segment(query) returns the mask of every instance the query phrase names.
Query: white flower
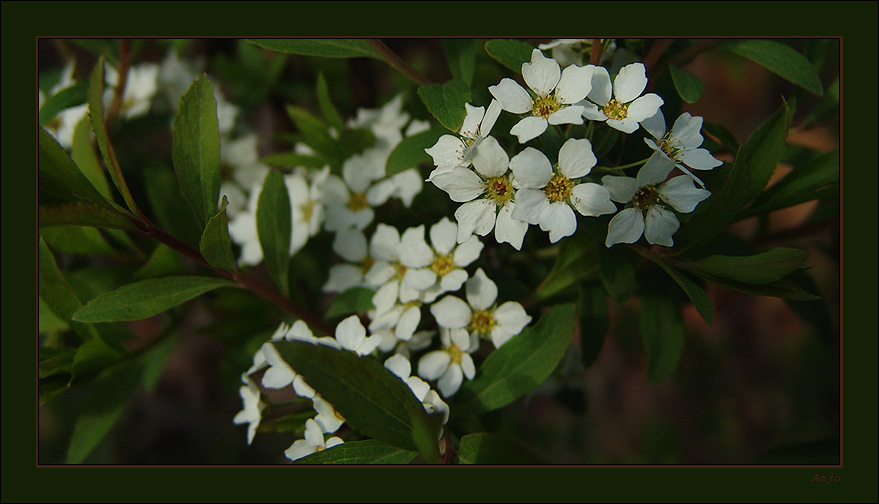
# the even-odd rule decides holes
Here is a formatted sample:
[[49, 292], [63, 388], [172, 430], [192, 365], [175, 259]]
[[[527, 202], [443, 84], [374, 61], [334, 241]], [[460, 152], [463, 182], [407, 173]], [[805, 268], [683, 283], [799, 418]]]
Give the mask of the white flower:
[[463, 378], [472, 379], [475, 375], [475, 366], [470, 354], [478, 349], [478, 339], [475, 335], [471, 335], [464, 329], [449, 329], [440, 327], [440, 333], [443, 349], [430, 352], [421, 357], [418, 366], [418, 375], [427, 380], [439, 380], [437, 384], [439, 390], [443, 397], [448, 397], [457, 392], [463, 382]]
[[434, 336], [437, 330], [424, 330], [415, 332], [408, 340], [404, 341], [397, 338], [392, 330], [376, 331], [372, 333], [382, 336], [382, 342], [379, 346], [380, 350], [385, 353], [391, 352], [402, 355], [408, 359], [411, 357], [412, 353], [420, 351], [428, 347], [432, 342]]
[[682, 213], [693, 212], [697, 204], [710, 196], [710, 192], [696, 187], [691, 178], [682, 176], [674, 177], [661, 184], [671, 170], [673, 165], [651, 158], [634, 178], [619, 176], [604, 176], [601, 181], [610, 192], [612, 200], [627, 204], [627, 208], [619, 212], [609, 223], [606, 246], [610, 247], [617, 243], [635, 243], [643, 234], [649, 243], [669, 247], [674, 245], [672, 237], [680, 225], [676, 216], [665, 204]]
[[250, 185], [247, 209], [239, 210], [229, 218], [229, 232], [231, 240], [241, 246], [241, 254], [238, 262], [243, 265], [257, 265], [263, 260], [263, 254], [259, 240], [256, 224], [256, 213], [259, 196], [262, 186], [262, 181]]
[[290, 251], [291, 255], [303, 247], [310, 237], [315, 235], [320, 231], [324, 216], [324, 207], [321, 199], [320, 186], [329, 175], [329, 167], [324, 167], [324, 169], [317, 173], [313, 181], [309, 181], [305, 170], [301, 169], [284, 177], [291, 205], [292, 229]]
[[651, 93], [641, 96], [647, 84], [646, 70], [642, 63], [634, 63], [622, 67], [614, 80], [612, 87], [608, 71], [602, 67], [596, 67], [592, 79], [592, 86], [588, 96], [588, 101], [583, 102], [586, 108], [583, 114], [586, 118], [595, 121], [606, 121], [609, 126], [626, 133], [632, 133], [637, 130], [640, 122], [656, 114], [663, 101], [658, 95]]
[[377, 291], [373, 297], [373, 304], [377, 308], [370, 313], [372, 320], [369, 326], [370, 331], [383, 339], [383, 344], [388, 345], [385, 341], [388, 337], [384, 332], [393, 330], [393, 337], [398, 341], [408, 341], [413, 335], [421, 319], [421, 309], [422, 302], [414, 299], [404, 303], [397, 302], [398, 292], [398, 282], [390, 282]]
[[490, 338], [497, 349], [523, 329], [531, 320], [520, 303], [510, 301], [495, 307], [497, 288], [494, 282], [490, 280], [480, 268], [466, 284], [466, 302], [450, 294], [431, 306], [431, 311], [439, 326], [451, 329], [468, 328], [473, 336]]
[[[552, 58], [556, 60], [560, 66], [577, 65], [582, 65], [584, 58], [587, 54], [591, 55], [592, 43], [592, 39], [557, 39], [547, 43], [541, 44], [537, 47], [542, 50], [551, 49]], [[612, 39], [602, 51], [599, 63], [603, 64], [611, 59], [616, 48], [615, 42]]]
[[377, 138], [380, 147], [393, 149], [402, 139], [401, 131], [408, 121], [410, 117], [408, 113], [402, 111], [402, 95], [398, 95], [379, 109], [358, 109], [356, 118], [349, 121], [349, 127], [358, 128], [368, 128]]
[[364, 278], [365, 274], [369, 272], [375, 261], [368, 253], [367, 240], [361, 231], [352, 228], [340, 231], [336, 234], [333, 244], [333, 250], [347, 262], [331, 266], [327, 282], [322, 289], [326, 292], [343, 292], [352, 287], [368, 285]]
[[364, 156], [352, 156], [343, 163], [343, 179], [330, 174], [320, 187], [323, 201], [326, 206], [325, 228], [329, 231], [335, 232], [351, 227], [362, 230], [372, 222], [374, 215], [373, 207], [383, 205], [397, 189], [392, 179], [385, 178], [384, 164], [380, 165]]
[[700, 133], [703, 121], [703, 117], [694, 117], [687, 113], [681, 114], [675, 122], [671, 131], [667, 131], [664, 116], [660, 110], [654, 116], [642, 121], [642, 126], [654, 137], [655, 141], [648, 138], [643, 139], [656, 152], [653, 156], [659, 156], [672, 163], [692, 178], [703, 188], [705, 187], [701, 180], [691, 173], [686, 167], [697, 170], [710, 170], [722, 164], [722, 162], [713, 157], [707, 149], [701, 148], [703, 139]]
[[249, 446], [252, 441], [261, 420], [261, 415], [266, 405], [260, 399], [260, 393], [258, 388], [248, 376], [242, 374], [242, 382], [245, 384], [239, 389], [240, 396], [243, 402], [243, 410], [237, 413], [233, 420], [234, 425], [248, 423], [247, 441]]
[[401, 246], [401, 241], [399, 233], [396, 228], [379, 223], [371, 239], [370, 246], [370, 255], [375, 261], [369, 269], [364, 278], [369, 285], [380, 286], [373, 301], [376, 306], [377, 314], [381, 314], [390, 309], [397, 299], [404, 303], [418, 299], [419, 291], [401, 283], [408, 269], [400, 262]]
[[247, 206], [247, 196], [245, 191], [255, 184], [261, 184], [270, 169], [260, 161], [258, 149], [258, 138], [256, 134], [250, 134], [233, 140], [221, 139], [221, 163], [231, 177], [221, 183], [220, 196], [220, 201], [223, 195], [227, 196], [229, 203], [226, 209], [228, 217], [234, 216]]
[[395, 188], [391, 196], [401, 199], [405, 207], [409, 208], [415, 197], [423, 190], [423, 183], [422, 176], [416, 167], [393, 174], [390, 178]]
[[72, 147], [74, 133], [78, 124], [84, 119], [89, 109], [88, 103], [65, 109], [61, 111], [53, 118], [46, 123], [45, 128], [58, 142], [61, 147], [68, 150]]
[[345, 419], [340, 415], [330, 403], [325, 400], [318, 394], [314, 394], [312, 398], [314, 408], [318, 414], [314, 417], [314, 421], [318, 423], [324, 433], [334, 433], [345, 423]]
[[424, 225], [409, 229], [402, 235], [400, 261], [407, 269], [403, 278], [403, 284], [421, 291], [420, 299], [425, 302], [432, 302], [442, 293], [458, 290], [468, 278], [468, 274], [463, 268], [478, 259], [483, 247], [481, 241], [474, 235], [459, 245], [457, 244], [458, 226], [445, 217], [430, 228], [431, 247], [426, 242], [424, 236]]
[[291, 385], [298, 375], [294, 371], [280, 355], [277, 350], [271, 342], [263, 343], [263, 345], [260, 350], [264, 356], [269, 367], [264, 374], [262, 378], [262, 385], [267, 388], [278, 389]]
[[[447, 424], [449, 417], [449, 407], [434, 390], [431, 390], [428, 384], [419, 378], [411, 375], [411, 365], [408, 359], [400, 354], [397, 354], [385, 361], [385, 367], [402, 380], [409, 386], [413, 393], [429, 414], [439, 414], [443, 415], [442, 425]], [[442, 438], [443, 429], [441, 428], [436, 439]]]
[[510, 133], [517, 136], [520, 143], [524, 143], [542, 134], [546, 129], [548, 124], [583, 124], [583, 106], [578, 104], [588, 95], [592, 87], [592, 74], [595, 66], [580, 67], [572, 64], [561, 71], [559, 63], [552, 59], [546, 58], [540, 50], [535, 48], [532, 52], [531, 62], [522, 64], [522, 74], [526, 83], [537, 96], [533, 97], [526, 90], [512, 79], [506, 78], [496, 85], [489, 87], [489, 91], [499, 103], [502, 109], [517, 114], [531, 113], [512, 128]]
[[357, 315], [351, 315], [338, 324], [335, 331], [335, 337], [342, 349], [352, 351], [362, 356], [372, 353], [378, 346], [381, 341], [381, 337], [376, 335], [366, 336], [366, 330], [361, 323]]
[[477, 149], [473, 162], [475, 172], [469, 168], [457, 167], [450, 172], [437, 174], [431, 182], [439, 188], [448, 193], [453, 201], [464, 203], [454, 212], [458, 225], [457, 242], [462, 243], [469, 239], [472, 234], [484, 236], [494, 229], [497, 243], [508, 242], [519, 251], [529, 224], [511, 218], [515, 207], [515, 189], [511, 178], [508, 174], [509, 158], [504, 150], [493, 137], [487, 137]]
[[336, 446], [343, 443], [342, 439], [335, 436], [325, 440], [321, 428], [316, 421], [312, 419], [307, 419], [305, 425], [305, 439], [296, 441], [283, 453], [292, 461], [294, 461], [317, 452]]
[[577, 227], [577, 220], [572, 207], [585, 216], [596, 216], [617, 211], [610, 199], [610, 193], [601, 185], [593, 183], [578, 183], [574, 180], [588, 175], [597, 162], [588, 139], [570, 139], [560, 148], [557, 168], [553, 170], [549, 160], [543, 153], [529, 146], [511, 160], [510, 166], [520, 187], [517, 192], [517, 204], [512, 217], [530, 224], [539, 224], [541, 229], [550, 233], [550, 240], [554, 243], [566, 236], [573, 234]]
[[468, 103], [465, 104], [466, 115], [460, 130], [459, 137], [452, 135], [444, 135], [440, 137], [435, 145], [425, 150], [432, 158], [436, 169], [432, 171], [428, 179], [429, 181], [437, 174], [450, 171], [454, 168], [460, 166], [466, 167], [470, 166], [476, 147], [488, 136], [500, 113], [501, 109], [497, 100], [492, 100], [486, 113], [485, 107], [474, 107]]
[[[158, 81], [159, 65], [151, 63], [132, 66], [128, 69], [127, 80], [119, 112], [122, 117], [129, 119], [144, 115], [149, 111], [151, 98], [156, 94]], [[119, 78], [117, 69], [106, 63], [105, 80], [109, 86], [104, 93], [103, 99], [105, 107], [109, 106], [112, 101]]]

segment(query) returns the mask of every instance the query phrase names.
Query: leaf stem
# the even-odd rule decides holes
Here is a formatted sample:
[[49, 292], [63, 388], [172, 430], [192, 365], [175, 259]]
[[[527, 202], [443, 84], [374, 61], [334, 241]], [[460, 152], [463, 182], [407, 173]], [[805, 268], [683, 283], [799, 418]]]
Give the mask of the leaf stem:
[[597, 65], [599, 64], [602, 51], [601, 38], [592, 38], [592, 46], [590, 54], [590, 65]]
[[115, 88], [113, 98], [107, 112], [106, 123], [108, 129], [111, 129], [120, 110], [122, 105], [124, 93], [127, 86], [127, 82], [131, 59], [130, 54], [130, 40], [122, 38], [119, 42], [119, 63], [117, 84]]
[[382, 42], [377, 39], [367, 39], [367, 42], [371, 45], [381, 54], [383, 61], [402, 73], [414, 82], [420, 86], [433, 83], [431, 81], [419, 73], [409, 65], [398, 55]]
[[630, 168], [645, 164], [650, 158], [645, 158], [645, 159], [624, 165], [615, 167], [608, 167], [598, 166], [594, 168], [602, 171], [614, 172], [618, 172]]

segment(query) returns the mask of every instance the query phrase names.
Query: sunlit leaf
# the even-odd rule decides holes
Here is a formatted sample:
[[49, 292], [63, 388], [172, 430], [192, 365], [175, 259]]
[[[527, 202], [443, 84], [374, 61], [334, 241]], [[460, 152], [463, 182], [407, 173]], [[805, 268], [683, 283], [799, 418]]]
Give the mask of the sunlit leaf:
[[464, 83], [456, 78], [444, 84], [429, 84], [418, 87], [418, 94], [430, 112], [443, 126], [456, 133], [461, 127], [466, 113], [465, 103], [471, 101], [470, 88]]
[[257, 201], [256, 218], [257, 232], [267, 267], [275, 283], [282, 293], [286, 294], [289, 290], [288, 272], [289, 268], [292, 227], [292, 211], [287, 188], [282, 175], [273, 169], [266, 177]]

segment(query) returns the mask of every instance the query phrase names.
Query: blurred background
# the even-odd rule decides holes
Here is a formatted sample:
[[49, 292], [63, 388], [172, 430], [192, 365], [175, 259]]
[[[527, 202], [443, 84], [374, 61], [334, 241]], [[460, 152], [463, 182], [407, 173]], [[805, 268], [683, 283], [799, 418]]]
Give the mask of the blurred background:
[[[690, 305], [685, 305], [686, 343], [677, 371], [663, 383], [651, 386], [637, 322], [637, 298], [623, 307], [609, 300], [610, 327], [596, 362], [584, 370], [576, 351], [567, 357], [569, 369], [510, 406], [485, 417], [484, 424], [525, 445], [549, 464], [750, 464], [809, 460], [836, 463], [840, 425], [839, 313], [840, 309], [839, 199], [803, 204], [736, 223], [730, 231], [744, 240], [762, 245], [792, 247], [808, 251], [809, 274], [824, 298], [810, 303], [747, 295], [713, 284], [706, 287], [717, 312], [710, 328]], [[153, 391], [138, 390], [107, 437], [84, 462], [96, 464], [227, 464], [286, 463], [283, 452], [297, 437], [291, 434], [260, 433], [248, 447], [245, 426], [233, 426], [232, 419], [242, 406], [238, 393], [241, 372], [249, 367], [253, 353], [283, 319], [277, 311], [243, 292], [213, 292], [211, 310], [198, 306], [185, 312]], [[236, 39], [156, 40], [132, 41], [136, 62], [161, 62], [169, 51], [178, 50], [181, 59], [198, 61], [231, 103], [241, 107], [237, 125], [257, 132], [261, 155], [290, 149], [280, 133], [295, 130], [283, 108], [289, 102], [317, 112], [315, 84], [318, 71], [326, 75], [332, 98], [343, 117], [355, 117], [358, 107], [375, 108], [402, 93], [405, 108], [415, 119], [432, 119], [416, 95], [416, 85], [383, 63], [368, 59], [326, 59], [269, 53]], [[747, 59], [709, 49], [682, 66], [702, 79], [706, 91], [696, 104], [677, 103], [680, 109], [726, 128], [741, 143], [795, 91], [795, 86]], [[151, 173], [150, 159], [170, 159], [171, 139], [167, 124], [174, 110], [157, 108], [128, 125], [114, 141], [137, 200], [151, 201], [144, 174]], [[773, 182], [811, 155], [839, 149], [838, 102], [828, 108], [827, 92], [823, 98], [806, 95], [799, 104], [784, 156]], [[40, 464], [64, 464], [74, 421], [85, 400], [85, 388], [73, 386], [40, 406], [38, 452]], [[85, 82], [100, 53], [118, 41], [102, 40], [39, 39], [39, 80], [56, 75], [73, 60], [75, 81]], [[67, 280], [84, 303], [126, 271], [125, 257], [84, 255], [55, 250], [58, 262], [69, 272]], [[383, 41], [433, 83], [451, 79], [439, 39], [388, 39]], [[783, 40], [818, 64], [825, 91], [839, 84], [839, 40]], [[487, 87], [512, 74], [482, 52], [478, 57], [473, 88], [474, 103], [488, 103]], [[158, 337], [165, 326], [162, 315], [130, 324], [138, 346]], [[669, 100], [675, 93], [662, 67], [651, 68], [649, 89]], [[618, 45], [643, 58], [657, 40], [618, 41]], [[41, 338], [52, 337], [53, 327], [41, 320]], [[307, 248], [327, 251], [330, 242], [318, 240]], [[805, 117], [822, 107], [828, 110], [806, 122]], [[303, 274], [303, 285], [322, 281]], [[530, 39], [535, 46], [551, 39]], [[731, 162], [729, 152], [717, 156]]]

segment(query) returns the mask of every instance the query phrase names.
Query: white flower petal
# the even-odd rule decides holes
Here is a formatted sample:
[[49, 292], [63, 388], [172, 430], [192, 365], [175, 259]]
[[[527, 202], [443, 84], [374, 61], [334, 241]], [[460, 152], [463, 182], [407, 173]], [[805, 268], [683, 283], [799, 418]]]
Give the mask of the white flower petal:
[[664, 181], [668, 175], [674, 169], [675, 163], [668, 158], [661, 152], [654, 152], [645, 164], [639, 171], [637, 175], [637, 179], [638, 183], [641, 187], [649, 185], [655, 185]]
[[450, 169], [463, 164], [464, 160], [463, 154], [466, 146], [459, 138], [452, 135], [442, 135], [433, 146], [424, 151], [430, 155], [436, 167], [442, 169], [446, 168]]
[[621, 68], [614, 81], [613, 86], [614, 96], [618, 102], [623, 104], [631, 102], [641, 95], [647, 84], [647, 80], [645, 66], [641, 63], [634, 63]]
[[606, 68], [600, 67], [594, 67], [591, 85], [593, 86], [588, 94], [588, 98], [600, 107], [604, 107], [612, 99], [612, 90], [610, 77]]
[[490, 133], [499, 116], [502, 109], [498, 101], [494, 99], [489, 105], [482, 122], [479, 133], [480, 137], [487, 137]]
[[630, 134], [637, 130], [640, 124], [634, 118], [628, 117], [622, 120], [610, 119], [606, 121], [607, 125], [613, 128], [625, 133]]
[[634, 178], [622, 176], [612, 176], [608, 175], [601, 178], [602, 183], [608, 190], [613, 201], [624, 203], [628, 203], [640, 187], [638, 180]]
[[344, 441], [340, 438], [336, 436], [334, 436], [325, 441], [325, 449], [329, 449], [335, 446], [337, 446], [344, 443]]
[[475, 366], [471, 356], [468, 354], [463, 354], [461, 357], [461, 368], [466, 378], [472, 380], [475, 375]]
[[384, 367], [403, 380], [407, 379], [411, 374], [411, 363], [407, 358], [400, 354], [396, 354], [385, 360]]
[[304, 434], [305, 440], [315, 446], [323, 446], [324, 442], [323, 431], [316, 421], [312, 419], [307, 419], [305, 425], [305, 430]]
[[357, 352], [360, 356], [367, 355], [373, 352], [380, 345], [382, 341], [382, 337], [379, 335], [371, 335], [365, 339]]
[[556, 90], [556, 94], [561, 104], [573, 104], [586, 98], [592, 88], [592, 78], [595, 68], [594, 66], [588, 66], [582, 67], [574, 65], [570, 65], [563, 70], [558, 84]]
[[371, 256], [377, 259], [393, 262], [398, 259], [401, 239], [398, 230], [394, 227], [383, 224], [379, 224], [376, 229], [371, 238], [370, 245], [370, 250]]
[[396, 274], [395, 267], [389, 262], [382, 260], [378, 260], [372, 265], [363, 278], [365, 284], [374, 287], [379, 287], [384, 285], [392, 279]]
[[360, 231], [352, 229], [346, 229], [337, 233], [333, 243], [333, 250], [345, 260], [351, 262], [358, 262], [363, 260], [367, 255], [367, 241], [365, 235]]
[[449, 353], [441, 350], [426, 353], [419, 361], [418, 366], [418, 375], [427, 380], [434, 380], [440, 377], [448, 368], [451, 361]]
[[501, 326], [512, 335], [519, 334], [532, 319], [525, 311], [521, 304], [513, 301], [509, 301], [500, 305], [495, 311], [493, 315], [497, 324]]
[[496, 206], [493, 202], [486, 199], [481, 199], [464, 204], [456, 210], [455, 214], [458, 224], [458, 241], [461, 242], [469, 238], [474, 233], [484, 237], [494, 226], [496, 219]]
[[645, 219], [645, 226], [644, 235], [646, 240], [651, 244], [669, 247], [674, 245], [672, 235], [678, 230], [680, 223], [672, 212], [664, 208], [660, 205], [652, 205], [648, 210]]
[[312, 388], [306, 383], [301, 375], [297, 375], [293, 382], [293, 387], [296, 394], [301, 397], [308, 398], [313, 398], [316, 393], [313, 388]]
[[291, 384], [297, 375], [289, 367], [279, 366], [271, 366], [265, 373], [262, 378], [262, 385], [268, 388], [275, 389], [279, 389], [287, 386]]
[[428, 268], [417, 268], [419, 269], [408, 268], [403, 278], [403, 283], [410, 288], [418, 290], [423, 290], [433, 285], [437, 281], [437, 276], [435, 272]]
[[514, 219], [512, 215], [517, 207], [517, 203], [508, 202], [498, 213], [495, 229], [495, 238], [498, 243], [508, 243], [517, 250], [521, 249], [525, 235], [528, 229], [528, 223]]
[[703, 118], [698, 116], [694, 117], [687, 113], [683, 113], [678, 118], [673, 125], [672, 130], [671, 137], [673, 141], [678, 143], [685, 149], [693, 149], [700, 146], [704, 142], [700, 132], [703, 124]]
[[452, 364], [440, 378], [437, 384], [437, 388], [438, 388], [443, 397], [448, 397], [454, 394], [459, 389], [463, 379], [463, 374], [460, 365]]
[[473, 200], [485, 192], [485, 186], [481, 178], [474, 172], [467, 168], [457, 167], [450, 172], [437, 174], [430, 180], [434, 185], [440, 189], [448, 193], [451, 199], [456, 202], [467, 202]]
[[336, 327], [335, 334], [336, 339], [345, 350], [358, 350], [364, 342], [366, 335], [366, 331], [359, 319], [356, 315], [352, 315], [345, 319]]
[[700, 170], [710, 170], [722, 164], [723, 162], [713, 157], [707, 149], [699, 148], [694, 149], [684, 150], [678, 155], [678, 159], [684, 164], [693, 169]]
[[462, 243], [454, 250], [453, 255], [454, 265], [461, 267], [466, 266], [470, 264], [478, 258], [483, 248], [483, 244], [478, 237], [471, 235], [472, 236]]
[[461, 350], [465, 352], [470, 351], [470, 334], [464, 329], [452, 329], [447, 332], [448, 338], [443, 341], [444, 346], [449, 347], [453, 344]]
[[559, 170], [561, 174], [570, 179], [574, 179], [582, 177], [590, 173], [591, 169], [596, 165], [597, 160], [593, 152], [591, 142], [587, 139], [568, 139], [562, 146], [559, 152], [558, 159]]
[[489, 91], [498, 102], [502, 109], [515, 114], [521, 114], [531, 111], [533, 104], [531, 97], [525, 89], [513, 80], [509, 78], [504, 78], [496, 85], [489, 87]]
[[466, 296], [470, 306], [477, 310], [484, 310], [489, 308], [496, 300], [498, 291], [495, 283], [490, 279], [480, 267], [471, 279], [466, 282]]
[[470, 322], [472, 315], [472, 311], [466, 302], [454, 296], [446, 296], [438, 302], [431, 305], [430, 310], [440, 327], [455, 328], [459, 328], [466, 327]]
[[606, 121], [607, 117], [602, 108], [590, 102], [580, 102], [584, 108], [582, 115], [587, 119], [594, 121]]
[[577, 225], [576, 217], [570, 206], [565, 202], [555, 202], [546, 207], [540, 215], [540, 228], [544, 231], [549, 231], [550, 242], [554, 243], [558, 242], [561, 238], [572, 235], [576, 231]]
[[578, 212], [585, 216], [597, 216], [615, 212], [617, 208], [610, 198], [610, 192], [604, 187], [598, 184], [592, 183], [583, 183], [575, 186], [572, 190], [570, 198], [571, 203]]
[[532, 147], [528, 147], [512, 158], [509, 165], [519, 186], [523, 188], [536, 189], [543, 188], [551, 179], [553, 175], [552, 170], [552, 166], [548, 158], [540, 151]]
[[457, 243], [457, 225], [446, 217], [444, 217], [431, 227], [429, 232], [432, 246], [437, 253], [442, 254], [448, 254], [454, 249]]
[[363, 281], [363, 275], [360, 267], [348, 264], [338, 264], [330, 267], [329, 274], [329, 278], [323, 288], [323, 292], [342, 292], [352, 287], [359, 286]]
[[518, 139], [520, 144], [525, 143], [539, 136], [546, 131], [547, 125], [547, 119], [541, 117], [529, 116], [522, 119], [510, 130], [510, 134], [515, 135]]
[[439, 283], [442, 292], [448, 292], [457, 291], [464, 283], [468, 279], [468, 275], [466, 271], [462, 269], [454, 269], [441, 278]]
[[469, 103], [465, 103], [466, 114], [459, 132], [460, 135], [467, 138], [473, 139], [477, 138], [480, 124], [482, 122], [485, 112], [485, 107], [475, 107]]
[[394, 174], [391, 178], [395, 189], [392, 195], [399, 198], [407, 208], [411, 207], [413, 200], [423, 189], [423, 178], [420, 172], [417, 168], [413, 168]]
[[389, 311], [396, 303], [398, 297], [399, 287], [399, 283], [395, 281], [385, 284], [377, 290], [372, 299], [373, 305], [375, 306], [377, 315], [381, 315]]
[[499, 348], [511, 338], [514, 335], [502, 326], [498, 325], [491, 330], [491, 340], [495, 347], [495, 348]]
[[686, 213], [692, 212], [699, 203], [710, 196], [710, 192], [704, 189], [696, 188], [692, 179], [688, 177], [679, 176], [671, 179], [658, 188], [657, 190], [661, 198], [679, 212]]
[[317, 450], [317, 446], [305, 440], [297, 440], [284, 452], [285, 456], [292, 461], [294, 461], [316, 452]]
[[431, 248], [427, 244], [425, 240], [425, 229], [424, 224], [416, 227], [407, 229], [401, 237], [400, 248], [400, 262], [404, 265], [410, 268], [421, 268], [431, 264], [434, 258], [434, 254]]
[[583, 124], [583, 114], [585, 111], [585, 107], [577, 105], [569, 105], [561, 108], [557, 111], [553, 113], [547, 118], [547, 122], [552, 125], [569, 124]]
[[486, 177], [497, 177], [506, 173], [509, 165], [509, 157], [494, 137], [486, 137], [479, 145], [476, 149], [475, 155], [472, 161], [475, 169], [482, 175]]
[[641, 121], [641, 126], [653, 137], [658, 140], [664, 136], [667, 130], [664, 116], [661, 110], [657, 110], [657, 112], [652, 116]]
[[652, 92], [638, 98], [628, 106], [627, 114], [627, 118], [640, 122], [645, 120], [655, 115], [664, 102], [662, 98]]
[[369, 187], [366, 193], [366, 199], [368, 204], [374, 207], [382, 205], [386, 202], [393, 193], [397, 191], [397, 187], [393, 179], [385, 179]]
[[408, 341], [412, 336], [421, 320], [421, 309], [417, 306], [411, 306], [403, 312], [399, 320], [395, 329], [395, 334], [397, 338], [403, 341]]
[[635, 208], [629, 208], [623, 210], [611, 219], [608, 228], [608, 234], [606, 240], [606, 246], [609, 247], [617, 243], [634, 243], [640, 238], [644, 230], [644, 218], [642, 212]]
[[546, 195], [542, 190], [536, 189], [520, 189], [517, 193], [517, 203], [511, 215], [512, 219], [535, 225], [540, 223], [540, 217], [544, 210], [548, 208], [550, 204]]
[[545, 97], [554, 90], [560, 79], [560, 68], [558, 62], [550, 58], [546, 58], [540, 50], [536, 48], [532, 52], [531, 61], [522, 65], [522, 72], [523, 78], [528, 86], [540, 96]]

